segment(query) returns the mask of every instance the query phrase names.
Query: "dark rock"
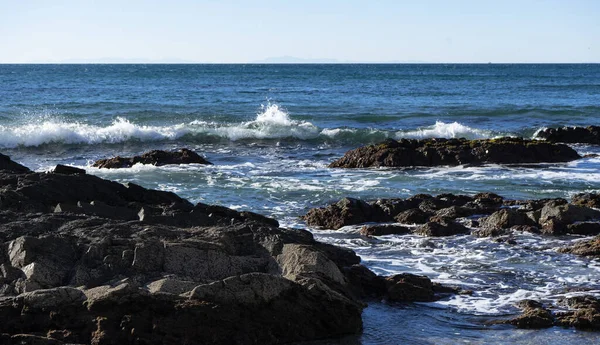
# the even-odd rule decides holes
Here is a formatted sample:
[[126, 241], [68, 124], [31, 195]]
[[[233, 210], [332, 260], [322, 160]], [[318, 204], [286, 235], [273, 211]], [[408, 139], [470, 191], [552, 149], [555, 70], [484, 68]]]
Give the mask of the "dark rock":
[[502, 209], [495, 212], [491, 215], [487, 217], [480, 220], [480, 226], [484, 228], [500, 228], [504, 229], [522, 225], [535, 225], [535, 222], [532, 220], [525, 214], [514, 209]]
[[600, 236], [597, 236], [592, 239], [578, 242], [572, 246], [566, 247], [559, 249], [559, 252], [566, 253], [570, 253], [578, 255], [593, 257], [600, 257]]
[[385, 278], [377, 275], [363, 265], [356, 264], [354, 265], [345, 267], [343, 270], [344, 275], [349, 282], [354, 294], [361, 297], [370, 297], [379, 298], [385, 295], [387, 290]]
[[399, 225], [395, 224], [380, 224], [378, 225], [366, 225], [361, 228], [360, 233], [361, 235], [369, 237], [376, 236], [380, 236], [396, 234], [397, 235], [402, 234], [406, 234], [410, 232], [410, 229], [404, 226]]
[[435, 215], [438, 217], [441, 217], [454, 219], [462, 217], [468, 217], [480, 213], [480, 211], [476, 209], [462, 206], [449, 206], [451, 207], [444, 208], [437, 211]]
[[576, 223], [567, 225], [567, 228], [566, 232], [571, 234], [584, 235], [588, 236], [592, 235], [596, 235], [600, 234], [600, 222], [580, 222]]
[[472, 235], [476, 236], [477, 237], [496, 237], [503, 236], [511, 234], [510, 233], [509, 229], [497, 228], [480, 228], [482, 229], [477, 229], [473, 231], [472, 230]]
[[581, 193], [572, 197], [572, 204], [580, 206], [591, 207], [596, 208], [600, 208], [600, 194], [594, 193]]
[[545, 139], [551, 142], [574, 143], [583, 143], [596, 145], [600, 145], [600, 127], [596, 126], [590, 126], [586, 127], [573, 127], [551, 128], [541, 130], [537, 133], [537, 137]]
[[122, 157], [118, 156], [114, 158], [104, 159], [100, 159], [93, 164], [94, 167], [103, 168], [128, 168], [138, 163], [159, 166], [175, 164], [212, 164], [196, 153], [186, 148], [170, 152], [158, 150], [149, 151], [140, 156], [128, 157]]
[[596, 210], [588, 207], [580, 206], [569, 204], [557, 205], [551, 202], [545, 205], [541, 210], [541, 214], [539, 220], [540, 224], [544, 223], [546, 220], [553, 219], [564, 224], [594, 220], [600, 220], [600, 210]]
[[385, 222], [391, 220], [380, 208], [369, 204], [361, 200], [350, 198], [345, 198], [324, 208], [315, 208], [310, 210], [303, 218], [308, 225], [321, 227], [335, 230], [348, 225], [352, 225], [370, 222]]
[[545, 162], [566, 162], [581, 158], [577, 152], [568, 146], [560, 144], [552, 144], [548, 142], [505, 137], [507, 138], [477, 140], [455, 139], [434, 139], [412, 140], [404, 139], [397, 141], [390, 139], [378, 144], [361, 147], [357, 149], [349, 151], [341, 158], [328, 166], [332, 168], [399, 167], [430, 166], [491, 163], [500, 164], [534, 163]]
[[86, 170], [70, 166], [59, 164], [52, 170], [52, 173], [59, 174], [69, 175], [80, 174], [86, 174]]
[[559, 302], [571, 309], [576, 309], [556, 314], [557, 324], [563, 327], [573, 327], [582, 330], [591, 330], [596, 331], [600, 330], [600, 301], [596, 298], [592, 296], [576, 296], [578, 297], [567, 298]]
[[[437, 300], [436, 293], [434, 290], [434, 285], [428, 277], [415, 275], [407, 273], [386, 277], [387, 291], [387, 299], [391, 301], [400, 302], [429, 302]], [[438, 291], [441, 287], [437, 287]]]
[[468, 228], [461, 224], [457, 222], [450, 219], [438, 217], [432, 217], [429, 222], [416, 228], [414, 232], [416, 234], [424, 236], [434, 237], [451, 236], [459, 234], [464, 234], [469, 232]]
[[399, 213], [394, 219], [396, 222], [404, 224], [423, 224], [427, 222], [430, 216], [431, 215], [427, 213], [418, 208], [414, 208]]
[[[201, 204], [195, 206], [172, 193], [149, 190], [134, 184], [124, 185], [83, 174], [53, 174], [12, 172], [4, 169], [0, 175], [4, 184], [0, 192], [0, 297], [1, 342], [9, 343], [18, 338], [18, 343], [143, 344], [263, 344], [290, 343], [358, 333], [362, 328], [361, 314], [364, 304], [357, 299], [364, 295], [383, 296], [384, 282], [365, 267], [359, 268], [360, 258], [351, 250], [317, 242], [308, 231], [279, 228], [276, 220], [250, 212], [239, 212], [224, 207]], [[367, 205], [370, 209], [385, 214], [380, 207]]]
[[543, 307], [541, 303], [535, 301], [527, 300], [519, 303], [519, 305], [523, 310], [522, 315], [505, 322], [514, 325], [518, 328], [527, 329], [535, 329], [548, 328], [554, 326], [554, 319], [551, 312], [547, 309]]
[[22, 174], [31, 172], [31, 170], [26, 167], [15, 162], [10, 159], [11, 158], [5, 155], [1, 154], [0, 155], [0, 171], [8, 171], [14, 173]]

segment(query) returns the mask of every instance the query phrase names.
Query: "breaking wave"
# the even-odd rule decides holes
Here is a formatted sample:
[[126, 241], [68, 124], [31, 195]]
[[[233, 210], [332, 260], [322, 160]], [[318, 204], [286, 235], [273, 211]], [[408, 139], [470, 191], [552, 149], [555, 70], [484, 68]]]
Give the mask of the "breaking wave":
[[434, 125], [415, 129], [394, 131], [369, 128], [320, 128], [311, 122], [292, 119], [286, 111], [275, 104], [270, 104], [263, 107], [254, 120], [240, 123], [224, 123], [195, 120], [190, 122], [171, 125], [142, 125], [131, 122], [127, 118], [118, 117], [111, 124], [104, 126], [46, 118], [20, 125], [6, 126], [0, 125], [0, 148], [33, 147], [48, 144], [111, 144], [132, 141], [148, 142], [152, 141], [187, 140], [198, 142], [225, 140], [235, 141], [256, 139], [261, 140], [273, 140], [290, 139], [326, 142], [339, 142], [355, 144], [364, 144], [376, 142], [388, 138], [429, 138], [434, 137], [455, 138], [462, 137], [471, 139], [490, 138], [508, 134], [473, 128], [457, 122], [448, 123], [437, 121]]

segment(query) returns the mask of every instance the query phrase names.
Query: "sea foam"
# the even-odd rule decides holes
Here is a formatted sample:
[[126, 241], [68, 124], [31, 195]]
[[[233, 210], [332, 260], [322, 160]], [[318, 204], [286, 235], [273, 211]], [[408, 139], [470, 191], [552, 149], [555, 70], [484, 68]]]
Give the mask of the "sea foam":
[[169, 125], [143, 125], [134, 123], [124, 117], [118, 117], [106, 126], [96, 125], [80, 122], [72, 122], [44, 117], [38, 121], [34, 120], [24, 124], [8, 126], [0, 126], [0, 148], [29, 147], [55, 143], [62, 144], [110, 144], [131, 141], [164, 141], [184, 138], [196, 141], [204, 141], [213, 138], [233, 141], [259, 139], [283, 139], [335, 141], [358, 145], [376, 142], [388, 138], [426, 138], [435, 137], [454, 138], [463, 137], [472, 139], [495, 137], [491, 131], [473, 128], [456, 122], [446, 123], [439, 121], [432, 126], [411, 130], [393, 131], [368, 128], [320, 128], [311, 122], [292, 119], [289, 113], [276, 104], [269, 104], [262, 107], [254, 120], [238, 123], [209, 122], [201, 120]]

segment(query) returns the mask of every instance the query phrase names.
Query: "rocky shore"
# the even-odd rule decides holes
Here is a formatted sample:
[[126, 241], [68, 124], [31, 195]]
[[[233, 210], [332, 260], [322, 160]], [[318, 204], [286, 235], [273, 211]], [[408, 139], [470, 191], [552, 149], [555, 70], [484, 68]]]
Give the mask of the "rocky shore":
[[361, 314], [366, 297], [404, 302], [417, 301], [432, 301], [461, 291], [433, 283], [426, 277], [404, 274], [388, 277], [378, 276], [360, 264], [360, 259], [353, 251], [315, 241], [310, 231], [281, 229], [276, 220], [251, 212], [238, 212], [224, 207], [202, 204], [194, 205], [172, 193], [147, 189], [133, 183], [121, 184], [86, 174], [84, 170], [60, 165], [50, 173], [35, 173], [0, 154], [0, 319], [0, 344], [277, 344], [326, 338], [359, 333], [362, 329]]
[[452, 166], [468, 164], [484, 164], [488, 163], [499, 164], [549, 163], [567, 162], [582, 158], [579, 154], [567, 145], [550, 143], [543, 141], [507, 137], [503, 138], [478, 140], [456, 139], [443, 139], [439, 138], [418, 140], [410, 139], [393, 140], [389, 139], [378, 144], [365, 146], [349, 151], [341, 158], [331, 163], [328, 167], [335, 168], [401, 167], [436, 166]]
[[600, 126], [588, 126], [586, 127], [573, 127], [551, 128], [543, 129], [537, 133], [537, 137], [551, 142], [572, 143], [576, 143], [600, 145]]
[[392, 224], [368, 224], [361, 229], [361, 233], [368, 236], [413, 233], [425, 236], [447, 236], [468, 233], [481, 237], [508, 235], [511, 230], [525, 231], [547, 235], [563, 235], [567, 234], [588, 235], [600, 235], [600, 210], [596, 209], [600, 195], [593, 193], [586, 193], [575, 195], [570, 202], [565, 199], [510, 200], [493, 193], [480, 193], [473, 196], [448, 194], [432, 195], [420, 194], [404, 199], [381, 199], [368, 202], [347, 197], [325, 207], [310, 209], [303, 218], [309, 226], [336, 230], [345, 226], [366, 223], [394, 223]]

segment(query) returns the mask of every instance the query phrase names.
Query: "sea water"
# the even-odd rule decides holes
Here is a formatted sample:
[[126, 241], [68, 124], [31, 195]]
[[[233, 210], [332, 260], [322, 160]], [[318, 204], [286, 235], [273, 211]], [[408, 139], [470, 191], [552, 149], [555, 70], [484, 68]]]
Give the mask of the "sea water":
[[[0, 152], [37, 171], [47, 171], [59, 163], [77, 166], [94, 175], [121, 182], [133, 181], [146, 187], [175, 192], [191, 201], [217, 204], [272, 216], [289, 228], [308, 228], [299, 218], [310, 208], [325, 205], [346, 196], [368, 200], [419, 194], [495, 192], [508, 198], [570, 197], [579, 192], [600, 190], [600, 158], [585, 158], [571, 163], [510, 166], [494, 165], [399, 169], [330, 170], [327, 165], [348, 150], [388, 138], [491, 138], [510, 135], [533, 139], [541, 128], [569, 125], [600, 125], [600, 64], [503, 64], [252, 65], [0, 65]], [[444, 238], [427, 238], [411, 235], [366, 239], [358, 235], [358, 227], [347, 227], [337, 231], [311, 230], [319, 240], [351, 248], [361, 256], [363, 263], [381, 275], [407, 272], [426, 275], [437, 282], [458, 285], [475, 292], [429, 303], [391, 305], [374, 300], [364, 313], [365, 330], [363, 336], [346, 338], [332, 343], [365, 344], [507, 344], [597, 344], [600, 334], [555, 328], [527, 332], [506, 326], [486, 326], [486, 322], [518, 313], [514, 303], [526, 297], [548, 302], [580, 292], [600, 296], [599, 261], [558, 253], [555, 249], [585, 238], [576, 236], [548, 237], [524, 233], [516, 235], [516, 246], [467, 235]], [[207, 157], [214, 165], [151, 166], [137, 165], [128, 169], [100, 170], [90, 166], [98, 158], [139, 154], [152, 149], [172, 149], [188, 147]], [[598, 146], [573, 145], [580, 154], [600, 153]]]

